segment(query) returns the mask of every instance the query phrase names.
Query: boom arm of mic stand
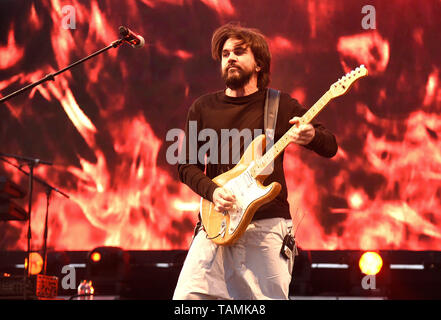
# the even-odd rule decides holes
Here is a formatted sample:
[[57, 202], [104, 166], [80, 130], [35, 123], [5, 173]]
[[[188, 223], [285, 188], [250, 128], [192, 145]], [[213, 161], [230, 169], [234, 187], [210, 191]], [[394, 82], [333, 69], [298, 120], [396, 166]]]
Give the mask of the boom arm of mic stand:
[[[2, 158], [5, 157], [10, 157], [14, 158], [18, 160], [26, 160], [24, 161], [32, 160], [39, 160], [37, 163], [41, 164], [52, 165], [52, 163], [46, 161], [42, 161], [38, 159], [35, 159], [24, 157], [12, 155], [8, 155], [3, 153], [0, 153], [0, 160], [4, 161], [5, 162], [19, 170], [26, 175], [29, 176], [30, 174], [22, 169], [20, 166], [17, 166], [6, 159]], [[57, 188], [52, 186], [45, 181], [33, 175], [33, 179], [41, 184], [47, 188], [48, 188], [59, 193], [65, 197], [70, 198], [67, 194]], [[32, 161], [32, 164], [36, 162]]]
[[38, 164], [42, 164], [50, 166], [54, 165], [51, 162], [45, 161], [42, 160], [37, 158], [33, 158], [21, 156], [11, 154], [1, 153], [0, 151], [0, 157], [13, 158], [14, 158], [19, 161], [23, 161], [29, 163], [33, 163], [37, 165]]
[[5, 102], [10, 99], [43, 83], [50, 80], [54, 81], [56, 76], [94, 57], [97, 55], [102, 53], [112, 48], [116, 48], [123, 43], [123, 39], [118, 39], [110, 44], [110, 45], [84, 58], [56, 72], [47, 75], [43, 78], [14, 92], [0, 99], [0, 103]]

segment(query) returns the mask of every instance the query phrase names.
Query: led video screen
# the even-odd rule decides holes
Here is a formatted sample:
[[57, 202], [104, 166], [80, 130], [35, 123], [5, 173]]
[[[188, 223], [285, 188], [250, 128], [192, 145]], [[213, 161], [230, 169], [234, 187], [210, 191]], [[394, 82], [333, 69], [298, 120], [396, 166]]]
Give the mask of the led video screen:
[[[33, 170], [36, 176], [65, 193], [69, 198], [55, 191], [50, 193], [48, 245], [51, 250], [89, 250], [98, 246], [118, 246], [128, 250], [187, 249], [196, 223], [200, 198], [178, 179], [176, 164], [167, 162], [167, 150], [172, 143], [165, 138], [170, 130], [184, 128], [188, 107], [201, 95], [223, 89], [219, 63], [211, 58], [211, 35], [216, 28], [231, 21], [260, 30], [267, 38], [272, 56], [270, 87], [283, 90], [308, 109], [341, 77], [363, 63], [370, 74], [356, 82], [347, 93], [331, 101], [317, 119], [335, 134], [340, 149], [332, 159], [323, 158], [297, 145], [286, 148], [284, 163], [291, 213], [298, 228], [296, 237], [300, 247], [310, 250], [382, 249], [399, 250], [441, 250], [441, 115], [440, 57], [441, 3], [437, 1], [357, 1], [307, 1], [301, 0], [239, 1], [191, 0], [68, 1], [56, 0], [32, 1], [0, 1], [0, 98], [5, 96], [110, 45], [119, 38], [118, 26], [125, 26], [145, 38], [145, 47], [133, 48], [127, 44], [108, 50], [38, 86], [0, 104], [0, 152], [51, 161], [53, 166], [39, 165]], [[35, 181], [32, 205], [32, 245], [35, 250], [42, 245], [47, 204], [46, 187]], [[22, 221], [0, 221], [0, 250], [26, 250], [27, 224]], [[0, 174], [28, 190], [28, 176], [3, 160], [0, 164]], [[17, 201], [27, 211], [27, 197]]]

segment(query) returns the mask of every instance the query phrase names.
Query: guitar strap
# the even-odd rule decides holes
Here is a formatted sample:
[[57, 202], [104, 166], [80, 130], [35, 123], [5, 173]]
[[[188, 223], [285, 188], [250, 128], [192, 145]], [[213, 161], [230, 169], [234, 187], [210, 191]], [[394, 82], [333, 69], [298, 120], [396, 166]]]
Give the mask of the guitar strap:
[[[264, 119], [264, 125], [267, 143], [266, 146], [267, 151], [274, 143], [275, 129], [279, 104], [280, 96], [280, 91], [274, 89], [268, 88], [265, 104]], [[285, 237], [282, 244], [281, 253], [285, 258], [289, 259], [298, 255], [298, 252], [296, 244], [294, 235], [292, 235], [292, 226], [289, 232]], [[272, 173], [273, 162], [270, 169]]]
[[274, 89], [268, 88], [266, 97], [264, 113], [264, 128], [267, 139], [270, 138], [270, 144], [272, 145], [274, 141], [274, 137], [278, 111], [280, 96], [280, 91]]
[[[268, 151], [272, 147], [274, 143], [276, 122], [277, 122], [277, 116], [279, 104], [280, 96], [280, 91], [274, 89], [268, 88], [266, 97], [264, 113], [264, 127], [266, 138], [266, 146], [264, 152]], [[274, 168], [274, 162], [273, 162], [264, 169], [263, 173], [269, 174], [273, 172]]]

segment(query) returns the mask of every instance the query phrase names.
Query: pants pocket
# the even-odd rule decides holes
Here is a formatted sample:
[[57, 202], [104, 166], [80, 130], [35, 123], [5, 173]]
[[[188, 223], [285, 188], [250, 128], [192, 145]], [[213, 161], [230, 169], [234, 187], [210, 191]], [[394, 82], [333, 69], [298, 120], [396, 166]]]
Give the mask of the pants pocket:
[[212, 265], [217, 257], [219, 246], [207, 238], [207, 234], [204, 230], [200, 230], [197, 235], [198, 241], [198, 249], [196, 253], [198, 256], [201, 267], [205, 269], [211, 269]]

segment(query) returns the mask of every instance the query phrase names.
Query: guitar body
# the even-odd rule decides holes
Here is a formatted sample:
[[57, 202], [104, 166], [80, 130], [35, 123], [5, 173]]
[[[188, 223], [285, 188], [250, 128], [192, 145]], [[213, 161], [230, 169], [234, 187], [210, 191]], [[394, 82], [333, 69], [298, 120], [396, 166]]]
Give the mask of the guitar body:
[[273, 200], [281, 192], [281, 184], [274, 182], [267, 186], [262, 185], [268, 175], [260, 175], [255, 178], [250, 174], [250, 170], [257, 159], [260, 158], [265, 147], [265, 135], [260, 135], [254, 139], [245, 151], [238, 164], [230, 170], [214, 178], [213, 181], [221, 187], [227, 188], [236, 196], [236, 207], [228, 212], [219, 212], [214, 209], [214, 204], [206, 199], [201, 198], [201, 215], [202, 223], [207, 234], [210, 239], [217, 244], [222, 245], [231, 245], [243, 234], [251, 221], [256, 211], [263, 205]]

